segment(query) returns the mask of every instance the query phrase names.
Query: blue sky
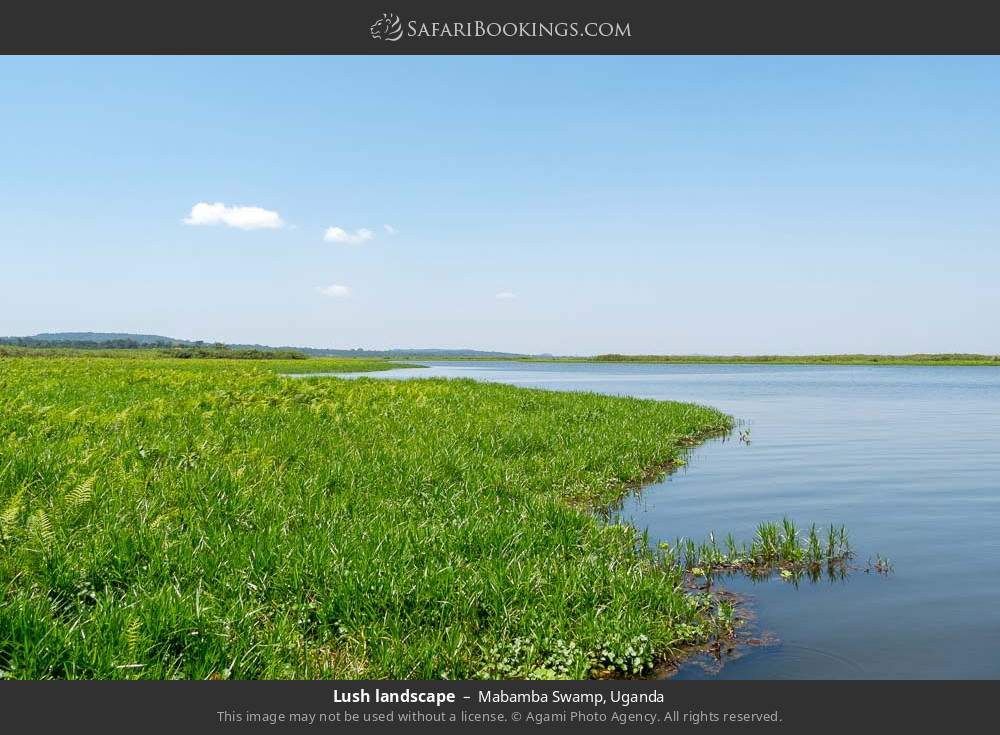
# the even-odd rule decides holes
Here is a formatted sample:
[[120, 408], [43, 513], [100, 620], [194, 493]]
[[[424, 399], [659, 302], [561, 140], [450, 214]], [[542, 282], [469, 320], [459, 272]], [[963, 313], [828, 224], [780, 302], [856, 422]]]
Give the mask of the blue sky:
[[87, 330], [145, 332], [195, 339], [338, 347], [462, 347], [560, 353], [759, 353], [1000, 351], [1000, 58], [588, 57], [7, 58], [0, 60], [0, 334]]

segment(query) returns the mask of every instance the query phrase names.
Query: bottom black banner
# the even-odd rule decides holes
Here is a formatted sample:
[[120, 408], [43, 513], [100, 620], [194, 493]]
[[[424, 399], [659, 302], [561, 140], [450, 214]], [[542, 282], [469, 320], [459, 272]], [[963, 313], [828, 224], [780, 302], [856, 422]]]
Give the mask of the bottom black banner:
[[289, 731], [362, 729], [507, 730], [517, 728], [615, 730], [724, 732], [750, 728], [793, 732], [888, 728], [947, 728], [980, 726], [993, 722], [1000, 682], [859, 681], [725, 682], [622, 681], [592, 682], [0, 682], [3, 732], [44, 732], [82, 727], [107, 733]]

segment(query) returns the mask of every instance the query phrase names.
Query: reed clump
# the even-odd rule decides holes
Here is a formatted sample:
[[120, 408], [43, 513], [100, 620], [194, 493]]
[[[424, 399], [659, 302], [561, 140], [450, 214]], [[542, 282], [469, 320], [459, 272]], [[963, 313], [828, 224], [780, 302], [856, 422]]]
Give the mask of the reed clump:
[[709, 578], [724, 574], [744, 573], [754, 578], [764, 578], [776, 573], [787, 579], [797, 579], [804, 575], [815, 579], [825, 573], [832, 577], [842, 577], [854, 555], [844, 526], [832, 526], [821, 532], [814, 523], [803, 534], [791, 519], [785, 518], [780, 522], [763, 522], [757, 528], [753, 539], [748, 543], [737, 543], [731, 533], [720, 544], [712, 533], [706, 542], [698, 543], [690, 539], [680, 539], [673, 543], [665, 542], [660, 544], [661, 559], [664, 566], [681, 569], [695, 577]]

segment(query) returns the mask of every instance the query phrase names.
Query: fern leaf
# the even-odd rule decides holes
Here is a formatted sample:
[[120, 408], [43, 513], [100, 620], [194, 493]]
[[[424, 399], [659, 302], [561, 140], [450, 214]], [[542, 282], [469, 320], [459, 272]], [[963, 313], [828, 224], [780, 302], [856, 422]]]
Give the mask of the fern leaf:
[[71, 509], [75, 509], [89, 501], [92, 496], [93, 486], [96, 478], [92, 475], [77, 486], [66, 495], [66, 500], [67, 506]]
[[133, 617], [129, 622], [125, 630], [125, 638], [130, 654], [134, 654], [139, 645], [141, 638], [141, 622], [139, 618]]
[[29, 532], [38, 537], [47, 544], [51, 544], [54, 540], [54, 533], [48, 516], [44, 510], [39, 509], [29, 517], [27, 525]]
[[21, 489], [9, 500], [4, 509], [0, 515], [0, 528], [9, 533], [16, 525], [21, 512], [21, 498], [23, 494], [23, 489]]

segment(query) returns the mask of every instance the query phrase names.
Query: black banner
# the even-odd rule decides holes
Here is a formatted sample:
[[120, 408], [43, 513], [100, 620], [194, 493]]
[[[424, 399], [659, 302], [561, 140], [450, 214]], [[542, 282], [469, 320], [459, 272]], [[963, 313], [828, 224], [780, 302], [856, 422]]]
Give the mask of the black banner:
[[938, 731], [950, 728], [959, 733], [991, 721], [1000, 682], [722, 682], [610, 681], [602, 682], [5, 682], [0, 685], [4, 730], [10, 732], [68, 732], [76, 728], [112, 733], [152, 732], [233, 733], [250, 731], [291, 732], [368, 729], [453, 731], [486, 730], [500, 732], [523, 728], [574, 731], [709, 732], [751, 729], [793, 733], [843, 731], [848, 728], [861, 732]]
[[821, 3], [790, 0], [702, 0], [698, 2], [621, 0], [611, 3], [553, 1], [542, 3], [517, 0], [494, 4], [439, 0], [367, 2], [228, 0], [140, 3], [117, 0], [90, 3], [42, 1], [5, 6], [0, 23], [0, 51], [7, 53], [138, 54], [520, 54], [815, 53], [1000, 53], [996, 4], [962, 2], [930, 3], [890, 1]]

